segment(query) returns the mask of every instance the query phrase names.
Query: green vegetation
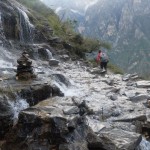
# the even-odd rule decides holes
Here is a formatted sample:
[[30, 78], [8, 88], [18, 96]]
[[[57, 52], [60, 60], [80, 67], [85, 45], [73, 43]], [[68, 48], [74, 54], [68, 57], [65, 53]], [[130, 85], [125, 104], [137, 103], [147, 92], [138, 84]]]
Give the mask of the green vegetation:
[[[86, 37], [84, 37], [80, 34], [75, 32], [75, 28], [77, 24], [77, 21], [75, 20], [68, 20], [64, 22], [62, 22], [56, 14], [49, 8], [44, 5], [41, 1], [37, 0], [17, 0], [24, 5], [29, 9], [31, 13], [28, 14], [30, 18], [30, 19], [33, 23], [47, 38], [51, 38], [53, 36], [57, 36], [61, 38], [62, 40], [62, 45], [57, 44], [51, 46], [55, 46], [59, 48], [65, 47], [70, 53], [72, 57], [77, 56], [84, 59], [86, 51], [87, 52], [97, 51], [102, 47], [108, 49], [108, 50], [111, 49], [111, 45], [109, 43], [95, 39], [91, 39]], [[117, 74], [123, 74], [123, 71], [118, 67], [114, 65], [109, 62], [108, 64], [108, 68], [113, 72]], [[87, 61], [94, 67], [97, 67], [97, 64], [95, 58]], [[49, 35], [49, 34], [46, 29], [45, 31], [45, 26], [51, 28], [53, 31], [53, 35]]]
[[122, 69], [117, 66], [110, 63], [108, 63], [108, 69], [114, 73], [117, 74], [123, 74], [124, 73]]
[[[110, 61], [108, 64], [108, 69], [115, 74], [124, 74], [123, 70], [117, 66], [112, 64]], [[95, 59], [91, 59], [87, 61], [93, 66], [91, 67], [97, 67], [99, 64], [98, 65]]]
[[28, 15], [30, 19], [33, 23], [36, 26], [40, 28], [42, 28], [46, 25], [47, 25], [53, 28], [54, 31], [56, 28], [56, 32], [58, 29], [59, 31], [61, 27], [59, 17], [55, 14], [53, 10], [44, 5], [40, 0], [16, 0], [21, 3], [28, 8], [31, 13], [32, 14], [28, 14]]
[[[64, 22], [61, 22], [61, 21], [57, 15], [53, 12], [53, 10], [44, 5], [40, 0], [16, 0], [21, 3], [28, 8], [31, 13], [28, 14], [30, 19], [34, 25], [38, 28], [46, 38], [47, 39], [49, 39], [53, 36], [57, 36], [61, 38], [63, 44], [64, 43], [65, 43], [71, 46], [68, 50], [69, 50], [72, 55], [77, 55], [80, 57], [84, 58], [84, 53], [87, 52], [91, 52], [91, 51], [100, 49], [102, 47], [106, 47], [104, 48], [110, 49], [110, 44], [106, 43], [108, 42], [99, 41], [94, 39], [90, 39], [82, 36], [74, 31], [76, 24], [77, 26], [77, 21], [75, 20], [68, 20]], [[54, 32], [50, 35], [45, 28], [51, 28], [53, 31]], [[59, 45], [52, 45], [55, 46], [59, 47], [63, 47]]]

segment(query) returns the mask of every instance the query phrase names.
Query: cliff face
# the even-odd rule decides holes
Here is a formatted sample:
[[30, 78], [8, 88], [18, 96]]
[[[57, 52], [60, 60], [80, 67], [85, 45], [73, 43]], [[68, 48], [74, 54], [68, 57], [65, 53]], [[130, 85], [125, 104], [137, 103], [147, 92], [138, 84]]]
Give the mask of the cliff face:
[[[79, 19], [78, 23], [80, 24], [78, 28], [81, 33], [92, 37], [96, 37], [108, 41], [112, 43], [113, 49], [111, 55], [112, 62], [118, 65], [126, 71], [131, 72], [137, 72], [142, 75], [147, 76], [149, 73], [148, 67], [150, 67], [149, 55], [150, 43], [150, 33], [149, 35], [150, 27], [149, 25], [150, 21], [150, 0], [115, 0], [111, 1], [107, 0], [98, 0], [91, 5], [85, 5], [82, 7], [84, 11], [84, 20]], [[67, 17], [69, 12], [70, 11], [66, 11]], [[70, 6], [70, 9], [75, 8], [72, 6]], [[56, 3], [55, 7], [60, 5]], [[75, 10], [81, 12], [80, 9]], [[78, 20], [78, 16], [74, 19]]]
[[16, 40], [22, 42], [27, 42], [27, 43], [32, 41], [31, 32], [32, 34], [33, 26], [30, 22], [28, 17], [26, 13], [27, 12], [29, 13], [27, 9], [19, 4], [18, 2], [12, 0], [10, 1], [5, 0], [7, 1], [1, 1], [0, 4], [0, 16], [1, 30], [1, 34], [0, 38], [4, 40], [4, 39], [11, 40]]
[[86, 25], [85, 28], [84, 34], [95, 36], [111, 42], [113, 46], [112, 58], [113, 62], [117, 64], [125, 70], [130, 71], [128, 72], [133, 72], [135, 71], [143, 75], [148, 75], [149, 71], [146, 68], [150, 66], [149, 57], [149, 46], [150, 48], [149, 40], [150, 42], [149, 29], [150, 29], [149, 24], [150, 5], [149, 0], [144, 1], [136, 0], [130, 1], [132, 0], [120, 1], [116, 0], [112, 2], [105, 0], [107, 1], [100, 1], [95, 5], [91, 8], [87, 10], [86, 14], [86, 18], [87, 18], [84, 23]]
[[10, 5], [8, 8], [8, 2], [1, 1], [0, 4], [0, 39], [2, 44], [2, 42], [6, 43], [6, 39], [8, 38], [8, 39], [10, 38], [17, 39], [19, 35], [18, 34], [17, 29], [16, 31], [17, 22], [15, 15], [14, 10]]

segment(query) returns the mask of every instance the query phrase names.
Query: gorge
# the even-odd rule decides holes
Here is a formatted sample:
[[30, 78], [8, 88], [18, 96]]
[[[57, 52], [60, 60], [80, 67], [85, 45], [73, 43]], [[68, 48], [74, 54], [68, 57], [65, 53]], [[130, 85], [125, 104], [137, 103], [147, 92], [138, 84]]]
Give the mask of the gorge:
[[107, 0], [90, 0], [86, 1], [78, 0], [70, 3], [66, 0], [53, 0], [50, 2], [47, 0], [43, 0], [49, 7], [54, 9], [59, 16], [64, 20], [72, 19], [77, 21], [76, 27], [79, 33], [80, 33], [93, 38], [96, 38], [110, 42], [112, 46], [112, 50], [110, 53], [110, 57], [112, 62], [117, 65], [126, 72], [131, 73], [138, 73], [141, 77], [149, 78], [149, 70], [150, 64], [149, 60], [150, 54], [149, 55], [150, 47], [150, 38], [149, 33], [150, 29], [149, 25], [150, 7], [150, 0], [115, 0], [111, 1]]
[[[110, 71], [106, 74], [100, 74], [99, 68], [93, 68], [89, 62], [74, 56], [64, 47], [64, 43], [60, 37], [56, 37], [54, 31], [44, 19], [44, 24], [36, 24], [41, 18], [36, 16], [32, 9], [28, 8], [17, 1], [13, 0], [0, 0], [0, 6], [0, 71], [1, 75], [0, 82], [0, 149], [3, 150], [87, 150], [146, 150], [150, 149], [149, 136], [149, 132], [150, 128], [149, 123], [150, 111], [149, 107], [150, 93], [150, 82], [140, 79], [137, 74], [115, 74]], [[30, 80], [16, 80], [16, 76], [17, 60], [25, 49], [31, 58], [37, 78]], [[70, 44], [66, 45], [70, 48]]]

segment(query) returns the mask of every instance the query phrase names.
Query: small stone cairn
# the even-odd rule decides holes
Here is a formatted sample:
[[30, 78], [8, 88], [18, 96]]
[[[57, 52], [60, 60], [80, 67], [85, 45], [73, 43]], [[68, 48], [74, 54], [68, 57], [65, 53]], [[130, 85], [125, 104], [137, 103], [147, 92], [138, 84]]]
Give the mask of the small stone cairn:
[[36, 77], [33, 71], [32, 62], [30, 58], [29, 57], [28, 53], [25, 51], [24, 51], [21, 56], [17, 61], [18, 65], [17, 68], [16, 80], [28, 80]]

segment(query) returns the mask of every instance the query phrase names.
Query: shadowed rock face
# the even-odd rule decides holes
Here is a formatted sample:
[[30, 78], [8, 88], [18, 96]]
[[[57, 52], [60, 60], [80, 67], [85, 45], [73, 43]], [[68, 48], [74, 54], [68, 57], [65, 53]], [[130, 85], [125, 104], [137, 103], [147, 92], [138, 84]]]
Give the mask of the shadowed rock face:
[[28, 88], [24, 89], [21, 90], [20, 95], [23, 98], [27, 100], [27, 101], [30, 105], [31, 106], [35, 105], [36, 104], [41, 101], [53, 96], [64, 96], [64, 95], [60, 90], [59, 88], [53, 85], [51, 86], [52, 85], [48, 85], [44, 84], [46, 85], [38, 85], [32, 86]]
[[13, 115], [12, 110], [10, 105], [5, 97], [0, 97], [0, 140], [4, 138], [5, 133], [8, 132], [11, 127], [12, 127], [13, 123]]
[[[134, 133], [125, 131], [123, 130], [113, 129], [109, 131], [102, 131], [100, 135], [103, 140], [102, 141], [106, 144], [103, 144], [105, 148], [111, 150], [118, 149], [133, 150], [137, 147], [138, 143], [142, 140], [142, 136], [139, 134]], [[120, 144], [120, 140], [122, 141]], [[129, 140], [133, 139], [132, 140], [132, 141]]]
[[[2, 22], [3, 34], [3, 36], [0, 32], [0, 35], [2, 35], [2, 40], [7, 48], [10, 44], [8, 40], [12, 40], [17, 42], [21, 42], [23, 44], [30, 44], [34, 42], [34, 41], [39, 42], [44, 42], [48, 40], [47, 38], [49, 38], [53, 31], [52, 30], [49, 26], [44, 26], [42, 27], [43, 32], [47, 32], [47, 33], [46, 37], [39, 28], [35, 27], [34, 26], [30, 21], [31, 19], [32, 21], [36, 18], [28, 17], [28, 15], [26, 14], [30, 13], [27, 8], [23, 6], [16, 1], [15, 0], [9, 1], [10, 0], [0, 1], [0, 22]], [[0, 39], [1, 41], [1, 36]]]
[[[38, 107], [36, 107], [30, 108], [24, 111], [20, 114], [18, 123], [15, 127], [11, 133], [6, 136], [7, 142], [7, 144], [1, 149], [7, 149], [12, 148], [12, 150], [19, 150], [22, 146], [26, 150], [33, 148], [35, 149], [39, 147], [39, 148], [43, 149], [45, 147], [46, 150], [50, 148], [55, 147], [56, 149], [67, 150], [65, 149], [70, 150], [74, 149], [75, 150], [78, 148], [82, 150], [84, 150], [82, 149], [88, 150], [88, 146], [93, 148], [94, 143], [97, 143], [97, 147], [99, 148], [102, 146], [99, 139], [98, 138], [94, 133], [85, 123], [83, 119], [84, 118], [77, 117], [75, 123], [76, 127], [74, 129], [68, 128], [68, 122], [74, 120], [68, 119], [64, 116], [59, 108], [56, 109], [55, 107], [49, 106], [47, 108], [41, 107], [39, 104]], [[35, 144], [40, 142], [40, 145]]]
[[1, 17], [3, 28], [4, 34], [7, 39], [11, 39], [15, 40], [14, 39], [18, 40], [19, 38], [19, 29], [17, 27], [17, 19], [16, 17], [17, 13], [13, 7], [7, 4], [10, 3], [6, 1], [8, 0], [4, 1], [6, 2], [2, 1], [0, 3]]
[[[0, 140], [2, 140], [4, 138], [5, 134], [9, 132], [11, 130], [14, 123], [14, 109], [17, 109], [15, 108], [12, 107], [17, 107], [16, 104], [17, 106], [16, 102], [18, 102], [18, 104], [21, 99], [24, 99], [25, 102], [23, 103], [27, 103], [31, 106], [32, 106], [43, 100], [44, 100], [50, 97], [57, 96], [64, 96], [64, 95], [57, 86], [45, 84], [42, 84], [30, 85], [31, 83], [29, 85], [27, 84], [26, 86], [18, 85], [15, 82], [14, 89], [16, 85], [17, 87], [17, 88], [21, 90], [20, 92], [18, 89], [18, 93], [20, 97], [21, 98], [17, 98], [17, 94], [16, 93], [12, 91], [12, 93], [10, 93], [14, 96], [12, 97], [8, 95], [8, 91], [4, 92], [3, 91], [3, 96], [0, 97], [0, 134]], [[14, 103], [14, 105], [13, 106], [12, 104]], [[7, 97], [5, 96], [6, 94], [7, 96]], [[19, 110], [15, 110], [17, 111]]]

